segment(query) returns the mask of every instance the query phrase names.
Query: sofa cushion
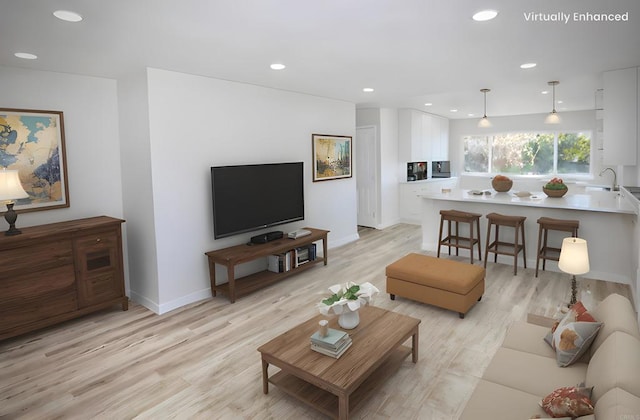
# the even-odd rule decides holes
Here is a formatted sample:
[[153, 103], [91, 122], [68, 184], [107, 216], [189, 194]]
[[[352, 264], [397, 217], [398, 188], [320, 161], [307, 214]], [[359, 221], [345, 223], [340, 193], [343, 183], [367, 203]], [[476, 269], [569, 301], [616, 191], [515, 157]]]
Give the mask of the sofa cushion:
[[[557, 364], [561, 367], [566, 367], [578, 361], [583, 354], [587, 352], [603, 323], [595, 322], [571, 322], [565, 323], [564, 319], [552, 334], [551, 345], [555, 349]], [[548, 335], [544, 340], [548, 342]]]
[[542, 396], [531, 394], [482, 379], [481, 379], [466, 406], [459, 420], [509, 420], [520, 419], [525, 420], [535, 416], [548, 417], [539, 404]]
[[596, 404], [594, 412], [598, 420], [606, 420], [637, 419], [640, 415], [640, 397], [631, 394], [620, 388], [613, 388], [602, 395]]
[[592, 357], [602, 343], [606, 340], [609, 335], [615, 331], [622, 331], [640, 339], [640, 332], [638, 328], [638, 323], [634, 309], [628, 299], [618, 294], [611, 294], [604, 299], [597, 307], [590, 311], [594, 318], [598, 321], [604, 324], [591, 346], [590, 353]]
[[593, 404], [590, 398], [592, 389], [581, 386], [571, 386], [557, 389], [542, 399], [541, 404], [546, 413], [555, 418], [565, 416], [574, 417], [588, 415], [594, 413], [594, 409]]
[[615, 331], [602, 344], [592, 357], [588, 366], [586, 374], [586, 386], [593, 386], [593, 400], [597, 405], [600, 398], [611, 389], [618, 387], [640, 398], [640, 340], [624, 332]]
[[566, 368], [559, 369], [555, 359], [517, 350], [501, 347], [496, 353], [483, 375], [483, 379], [536, 395], [543, 397], [553, 390], [568, 385], [581, 383], [585, 381], [587, 367], [585, 363], [578, 362]]
[[555, 359], [556, 355], [554, 350], [542, 340], [550, 328], [532, 324], [524, 321], [515, 321], [509, 328], [503, 342], [502, 347], [513, 349]]

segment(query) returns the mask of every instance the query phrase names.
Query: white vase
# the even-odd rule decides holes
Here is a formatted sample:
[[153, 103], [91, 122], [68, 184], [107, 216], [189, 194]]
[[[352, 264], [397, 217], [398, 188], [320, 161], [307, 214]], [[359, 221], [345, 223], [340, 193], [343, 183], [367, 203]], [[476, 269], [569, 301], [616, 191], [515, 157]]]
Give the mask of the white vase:
[[359, 324], [360, 319], [359, 318], [359, 314], [358, 310], [354, 311], [348, 310], [339, 315], [338, 319], [338, 323], [342, 328], [347, 329], [352, 329], [356, 328]]

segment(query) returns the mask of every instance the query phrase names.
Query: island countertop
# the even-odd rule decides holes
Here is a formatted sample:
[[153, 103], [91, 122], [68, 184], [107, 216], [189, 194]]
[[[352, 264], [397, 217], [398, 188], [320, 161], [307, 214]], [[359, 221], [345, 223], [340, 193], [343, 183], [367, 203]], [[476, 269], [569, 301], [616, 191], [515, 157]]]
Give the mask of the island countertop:
[[[508, 215], [526, 216], [525, 227], [525, 237], [527, 266], [535, 268], [538, 243], [538, 218], [543, 217], [579, 221], [579, 237], [588, 241], [590, 264], [589, 278], [629, 284], [635, 281], [635, 268], [633, 261], [637, 260], [633, 245], [637, 240], [635, 236], [639, 204], [635, 198], [624, 189], [619, 192], [583, 190], [569, 188], [569, 192], [562, 198], [552, 198], [540, 191], [532, 191], [530, 197], [518, 197], [515, 191], [500, 194], [491, 189], [488, 194], [473, 195], [473, 190], [453, 188], [448, 192], [425, 192], [420, 195], [421, 199], [422, 250], [434, 252], [438, 250], [440, 217], [439, 211], [453, 209], [481, 214], [480, 222], [481, 242], [486, 248], [487, 214], [493, 212]], [[508, 229], [501, 229], [499, 233], [511, 242], [513, 233]], [[547, 261], [546, 270], [560, 271], [555, 261]], [[497, 261], [513, 265], [513, 259], [499, 254]], [[560, 234], [554, 234], [553, 243], [560, 243]], [[468, 255], [467, 250], [462, 249], [460, 255]], [[463, 231], [467, 228], [462, 224]]]
[[575, 193], [570, 191], [564, 196], [559, 198], [549, 197], [541, 191], [533, 192], [528, 196], [520, 197], [514, 191], [504, 192], [497, 192], [493, 190], [483, 190], [452, 189], [448, 192], [424, 193], [420, 197], [437, 200], [518, 206], [600, 212], [630, 214], [638, 215], [637, 207], [633, 205], [631, 199], [625, 191], [616, 192], [608, 191], [586, 191]]

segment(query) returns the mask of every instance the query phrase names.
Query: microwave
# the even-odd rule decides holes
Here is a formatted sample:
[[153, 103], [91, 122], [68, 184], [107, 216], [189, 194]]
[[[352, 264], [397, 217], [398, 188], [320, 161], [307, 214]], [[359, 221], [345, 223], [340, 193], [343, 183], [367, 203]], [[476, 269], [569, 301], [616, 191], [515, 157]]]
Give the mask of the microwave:
[[450, 161], [432, 161], [432, 178], [451, 178]]

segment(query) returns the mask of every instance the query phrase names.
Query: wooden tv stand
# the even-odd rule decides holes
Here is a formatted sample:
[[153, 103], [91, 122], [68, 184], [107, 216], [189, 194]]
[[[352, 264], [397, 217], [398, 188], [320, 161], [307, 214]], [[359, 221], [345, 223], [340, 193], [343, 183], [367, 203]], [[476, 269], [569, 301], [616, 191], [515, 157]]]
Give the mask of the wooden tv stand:
[[[207, 252], [205, 254], [208, 258], [211, 289], [214, 297], [220, 292], [227, 295], [232, 304], [237, 298], [277, 282], [312, 267], [321, 262], [327, 265], [327, 235], [330, 231], [305, 227], [304, 229], [311, 231], [310, 235], [295, 239], [291, 239], [286, 236], [280, 239], [262, 244], [248, 245], [244, 244]], [[265, 270], [237, 279], [235, 277], [235, 266], [274, 254], [279, 254], [301, 246], [308, 245], [319, 240], [323, 241], [323, 256], [291, 269], [285, 272], [277, 273]], [[215, 264], [226, 266], [228, 275], [228, 283], [216, 285], [215, 270]]]

